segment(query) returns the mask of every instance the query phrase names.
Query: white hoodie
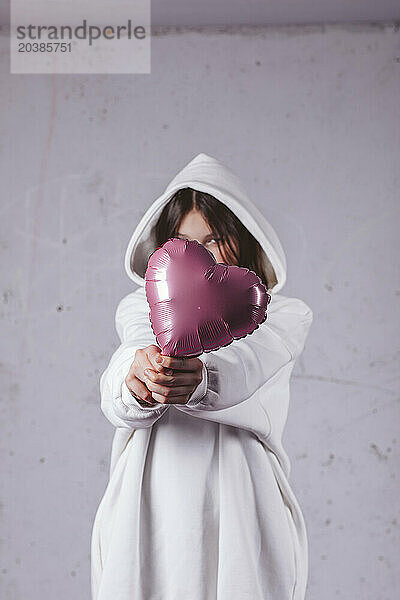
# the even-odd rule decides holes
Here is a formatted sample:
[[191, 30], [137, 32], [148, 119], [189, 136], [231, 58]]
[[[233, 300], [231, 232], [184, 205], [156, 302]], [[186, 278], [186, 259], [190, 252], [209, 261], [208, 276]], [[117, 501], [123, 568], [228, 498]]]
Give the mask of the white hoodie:
[[[286, 280], [286, 256], [274, 229], [249, 199], [239, 179], [217, 160], [201, 152], [191, 160], [171, 181], [162, 195], [152, 203], [135, 229], [126, 250], [125, 265], [128, 276], [140, 286], [121, 300], [117, 308], [115, 322], [121, 342], [100, 380], [102, 412], [116, 428], [112, 449], [109, 482], [96, 514], [92, 535], [92, 599], [100, 600], [304, 600], [308, 576], [308, 549], [305, 521], [289, 483], [290, 461], [282, 445], [282, 434], [287, 418], [290, 376], [296, 360], [302, 352], [313, 316], [312, 311], [302, 300], [278, 295]], [[267, 319], [255, 332], [216, 351], [202, 354], [203, 379], [186, 405], [160, 405], [144, 408], [132, 397], [124, 381], [137, 349], [157, 343], [150, 324], [144, 288], [144, 273], [149, 255], [156, 247], [151, 231], [162, 209], [174, 193], [185, 186], [211, 194], [227, 205], [261, 244], [267, 273], [275, 272], [276, 282], [269, 290], [271, 297]]]

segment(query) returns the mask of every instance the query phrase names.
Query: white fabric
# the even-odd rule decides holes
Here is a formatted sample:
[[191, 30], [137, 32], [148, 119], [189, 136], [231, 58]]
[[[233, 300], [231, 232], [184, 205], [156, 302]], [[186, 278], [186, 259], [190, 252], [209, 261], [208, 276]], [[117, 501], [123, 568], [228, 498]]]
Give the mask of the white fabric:
[[[112, 447], [109, 482], [95, 516], [91, 546], [92, 600], [304, 600], [308, 574], [308, 549], [305, 522], [296, 498], [289, 484], [290, 461], [281, 443], [289, 405], [289, 380], [295, 361], [302, 352], [313, 316], [312, 310], [300, 299], [286, 297], [276, 293], [284, 284], [286, 276], [285, 256], [276, 234], [264, 217], [249, 200], [236, 176], [217, 160], [200, 153], [173, 179], [162, 196], [151, 205], [134, 231], [127, 250], [125, 264], [129, 276], [141, 286], [121, 300], [116, 311], [116, 328], [121, 341], [100, 381], [102, 411], [116, 429]], [[186, 405], [161, 405], [144, 408], [132, 397], [124, 381], [137, 349], [156, 343], [149, 319], [142, 275], [146, 254], [152, 251], [151, 226], [174, 191], [187, 186], [209, 192], [229, 206], [260, 242], [277, 275], [277, 284], [272, 288], [267, 320], [252, 334], [214, 352], [202, 353], [203, 379]]]

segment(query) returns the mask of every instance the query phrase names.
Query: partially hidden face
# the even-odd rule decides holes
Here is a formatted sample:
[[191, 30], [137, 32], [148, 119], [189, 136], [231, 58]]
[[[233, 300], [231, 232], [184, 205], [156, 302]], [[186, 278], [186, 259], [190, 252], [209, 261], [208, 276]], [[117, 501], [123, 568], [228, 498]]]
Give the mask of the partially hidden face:
[[225, 252], [225, 244], [220, 239], [213, 235], [213, 233], [210, 227], [200, 211], [193, 209], [182, 219], [177, 232], [174, 237], [183, 238], [190, 240], [194, 240], [203, 245], [213, 254], [217, 263], [234, 264], [230, 261], [226, 261], [223, 255], [228, 256]]

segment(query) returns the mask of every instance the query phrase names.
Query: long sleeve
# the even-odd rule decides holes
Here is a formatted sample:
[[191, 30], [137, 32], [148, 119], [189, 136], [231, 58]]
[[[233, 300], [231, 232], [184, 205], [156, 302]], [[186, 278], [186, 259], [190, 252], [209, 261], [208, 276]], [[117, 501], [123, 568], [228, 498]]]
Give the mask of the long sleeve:
[[107, 367], [100, 378], [101, 410], [109, 421], [116, 427], [122, 427], [135, 429], [149, 427], [169, 409], [168, 405], [157, 404], [153, 407], [142, 407], [131, 394], [125, 383], [125, 378], [134, 359], [136, 350], [143, 348], [152, 344], [157, 344], [149, 319], [147, 306], [143, 290], [140, 288], [124, 297], [120, 302], [117, 308], [115, 318], [115, 326], [121, 342], [120, 346], [113, 354]]
[[269, 306], [267, 320], [263, 323], [251, 334], [239, 340], [234, 340], [231, 344], [216, 351], [202, 354], [199, 359], [203, 361], [203, 379], [186, 405], [176, 405], [177, 409], [199, 416], [197, 411], [219, 411], [231, 408], [248, 400], [259, 390], [273, 384], [278, 378], [278, 374], [284, 370], [288, 371], [302, 351], [313, 316], [312, 310], [300, 299], [274, 295]]

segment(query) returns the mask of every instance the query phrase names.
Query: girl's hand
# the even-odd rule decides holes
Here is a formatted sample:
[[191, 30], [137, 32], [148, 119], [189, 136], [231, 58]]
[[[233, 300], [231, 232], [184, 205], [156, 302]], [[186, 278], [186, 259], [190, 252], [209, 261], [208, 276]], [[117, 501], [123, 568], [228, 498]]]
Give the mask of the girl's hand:
[[[202, 374], [203, 364], [201, 360], [197, 358], [180, 358], [164, 356], [160, 353], [159, 354], [153, 353], [150, 358], [154, 368], [146, 367], [144, 371], [146, 386], [152, 392], [151, 397], [159, 403], [168, 404], [185, 404], [202, 380]], [[160, 366], [164, 367], [165, 371], [160, 371]], [[161, 357], [161, 363], [156, 361]]]
[[152, 345], [136, 351], [134, 360], [131, 365], [128, 373], [125, 379], [125, 382], [132, 395], [144, 406], [148, 405], [152, 406], [156, 405], [151, 393], [144, 383], [148, 380], [144, 372], [145, 368], [150, 368], [159, 373], [163, 373], [165, 375], [172, 374], [172, 370], [160, 365], [159, 363], [155, 362], [155, 358], [160, 355], [161, 349], [155, 345]]

